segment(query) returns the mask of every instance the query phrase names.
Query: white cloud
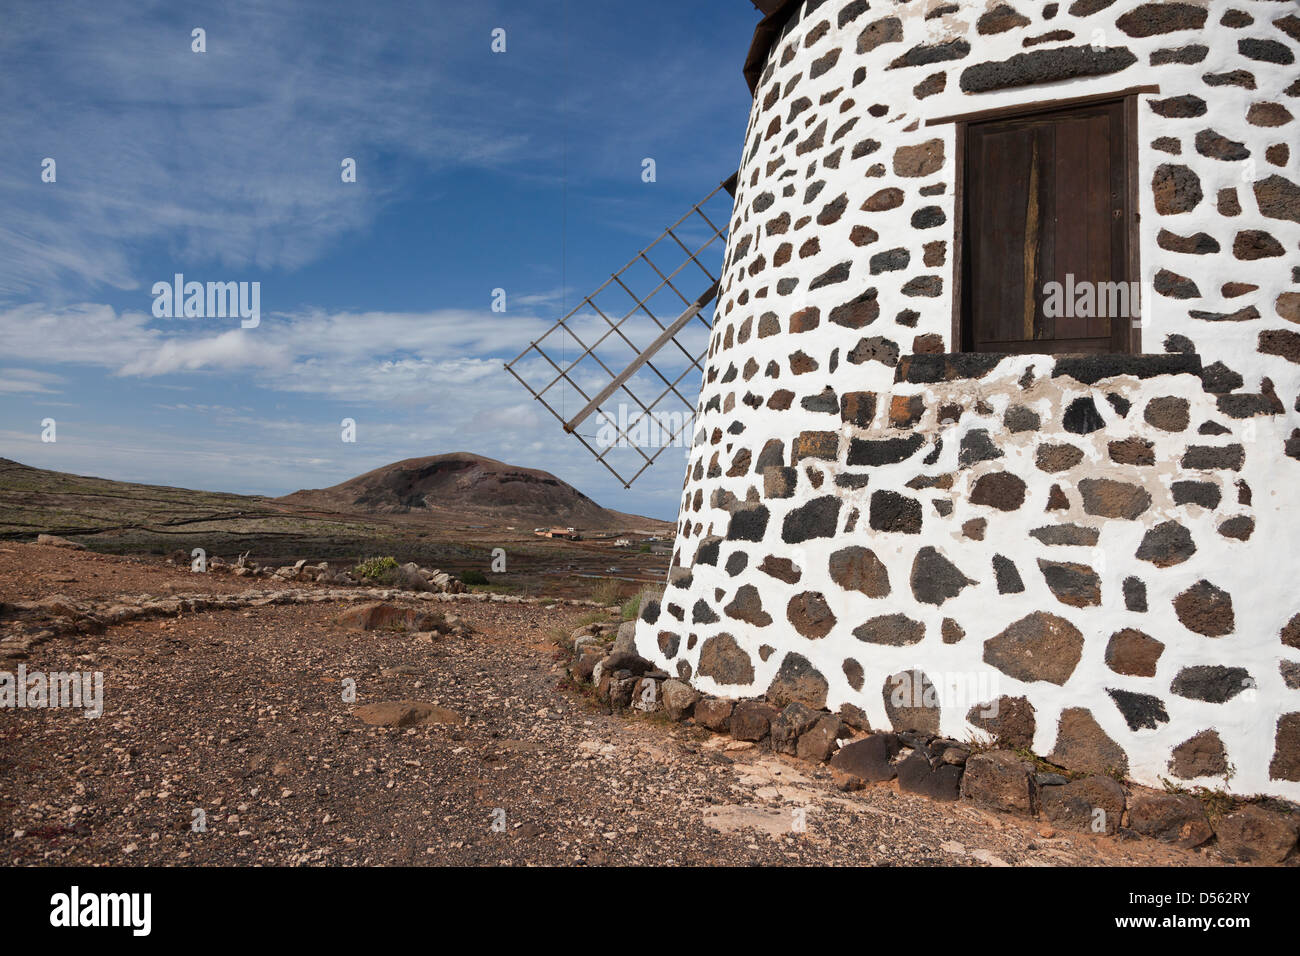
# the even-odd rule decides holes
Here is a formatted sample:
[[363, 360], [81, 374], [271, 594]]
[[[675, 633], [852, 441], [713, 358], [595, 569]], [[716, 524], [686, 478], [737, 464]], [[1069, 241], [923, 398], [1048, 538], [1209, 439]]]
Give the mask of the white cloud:
[[61, 376], [51, 373], [28, 369], [14, 368], [0, 368], [0, 393], [17, 394], [60, 394], [63, 389], [56, 387], [65, 384], [65, 379]]

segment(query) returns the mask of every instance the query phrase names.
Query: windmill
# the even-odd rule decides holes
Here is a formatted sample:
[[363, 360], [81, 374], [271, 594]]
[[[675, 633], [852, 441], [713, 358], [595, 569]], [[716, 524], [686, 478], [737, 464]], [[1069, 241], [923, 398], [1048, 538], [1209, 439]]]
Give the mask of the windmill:
[[548, 412], [627, 488], [669, 448], [689, 447], [711, 324], [707, 308], [717, 295], [737, 179], [733, 173], [505, 366]]

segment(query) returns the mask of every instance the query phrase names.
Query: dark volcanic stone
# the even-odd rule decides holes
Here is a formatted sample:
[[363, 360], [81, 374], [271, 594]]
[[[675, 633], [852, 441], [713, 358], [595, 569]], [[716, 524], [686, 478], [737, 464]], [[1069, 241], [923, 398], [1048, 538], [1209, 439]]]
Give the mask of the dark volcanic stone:
[[1054, 562], [1039, 558], [1038, 562], [1040, 569], [1049, 588], [1058, 601], [1069, 606], [1080, 607], [1099, 605], [1101, 600], [1100, 578], [1093, 569], [1085, 565], [1069, 562]]
[[962, 436], [959, 452], [959, 467], [964, 468], [979, 462], [993, 460], [1004, 457], [1004, 452], [993, 443], [986, 429], [973, 429]]
[[1189, 93], [1160, 100], [1149, 100], [1148, 104], [1154, 113], [1163, 117], [1172, 118], [1185, 118], [1203, 116], [1207, 111], [1206, 101], [1199, 97]]
[[1155, 445], [1151, 440], [1139, 438], [1135, 436], [1121, 441], [1113, 441], [1108, 444], [1108, 452], [1111, 460], [1119, 464], [1138, 466], [1149, 466], [1155, 464]]
[[[780, 708], [797, 703], [816, 711], [825, 707], [828, 686], [826, 680], [814, 666], [802, 655], [792, 652], [787, 654], [766, 692], [768, 700]], [[817, 714], [813, 721], [821, 716]]]
[[1238, 52], [1242, 55], [1254, 60], [1282, 65], [1289, 65], [1295, 62], [1295, 54], [1287, 45], [1279, 41], [1269, 39], [1247, 38], [1238, 39]]
[[1171, 773], [1181, 779], [1221, 776], [1227, 773], [1228, 769], [1227, 755], [1222, 740], [1214, 730], [1205, 730], [1188, 739], [1173, 749], [1169, 766]]
[[1235, 618], [1231, 594], [1202, 579], [1174, 598], [1174, 609], [1180, 621], [1191, 631], [1210, 637], [1219, 637], [1232, 633], [1235, 627]]
[[1251, 155], [1250, 150], [1243, 143], [1231, 140], [1211, 129], [1206, 129], [1197, 133], [1194, 141], [1197, 152], [1206, 157], [1229, 162], [1243, 161]]
[[875, 439], [851, 439], [846, 461], [848, 466], [876, 466], [901, 462], [910, 458], [918, 452], [925, 444], [923, 433], [915, 432], [903, 438]]
[[1110, 638], [1106, 650], [1105, 660], [1109, 668], [1117, 673], [1131, 676], [1150, 677], [1155, 675], [1156, 665], [1165, 647], [1163, 643], [1137, 629], [1127, 628], [1114, 633]]
[[1067, 408], [1063, 416], [1062, 424], [1065, 430], [1074, 434], [1087, 434], [1105, 427], [1105, 421], [1101, 416], [1092, 397], [1085, 396], [1073, 400]]
[[1243, 377], [1220, 361], [1216, 361], [1204, 369], [1201, 376], [1203, 384], [1206, 390], [1215, 394], [1230, 392], [1241, 387], [1244, 383]]
[[1039, 415], [1027, 406], [1019, 405], [1011, 405], [1007, 410], [1004, 416], [1004, 423], [1009, 431], [1015, 433], [1027, 431], [1037, 431], [1041, 426], [1041, 421]]
[[1091, 776], [1069, 781], [1061, 785], [1042, 787], [1039, 792], [1040, 805], [1043, 816], [1054, 825], [1067, 829], [1083, 832], [1097, 832], [1113, 835], [1119, 831], [1125, 807], [1126, 793], [1119, 783], [1105, 776]]
[[1076, 707], [1064, 709], [1059, 720], [1056, 743], [1047, 758], [1052, 762], [1069, 770], [1098, 774], [1123, 773], [1128, 771], [1128, 759], [1123, 749], [1104, 732], [1088, 709]]
[[1253, 261], [1261, 259], [1278, 257], [1285, 254], [1285, 249], [1278, 240], [1269, 233], [1261, 230], [1244, 230], [1237, 233], [1234, 239], [1233, 250], [1234, 257], [1243, 261]]
[[858, 591], [872, 598], [884, 598], [891, 592], [887, 568], [871, 550], [860, 546], [849, 546], [833, 553], [829, 560], [829, 574], [835, 583], [846, 590]]
[[1010, 676], [1028, 682], [1042, 680], [1062, 686], [1074, 671], [1081, 657], [1084, 639], [1078, 628], [1062, 617], [1039, 611], [1022, 618], [985, 643], [982, 660]]
[[1178, 299], [1198, 298], [1201, 294], [1199, 289], [1195, 282], [1189, 278], [1178, 274], [1166, 269], [1162, 269], [1154, 276], [1153, 287], [1156, 292], [1167, 297]]
[[1222, 446], [1205, 446], [1193, 445], [1188, 447], [1181, 461], [1183, 469], [1209, 470], [1220, 469], [1239, 471], [1244, 463], [1244, 447], [1238, 443]]
[[718, 622], [719, 618], [713, 611], [705, 600], [701, 599], [696, 601], [692, 609], [692, 622], [706, 624]]
[[1277, 720], [1274, 745], [1274, 754], [1270, 762], [1269, 771], [1270, 779], [1300, 781], [1300, 712], [1282, 714]]
[[862, 739], [854, 741], [841, 748], [830, 761], [830, 768], [837, 783], [842, 789], [858, 789], [868, 783], [888, 781], [897, 776], [897, 769], [892, 760], [899, 752], [899, 741], [894, 734], [873, 734]]
[[900, 247], [875, 254], [869, 259], [869, 267], [872, 275], [893, 271], [899, 271], [907, 268], [910, 262], [910, 254], [908, 250]]
[[1194, 64], [1202, 62], [1208, 54], [1209, 50], [1207, 46], [1196, 44], [1192, 44], [1182, 47], [1157, 50], [1151, 53], [1149, 62], [1153, 66], [1172, 64]]
[[977, 30], [980, 35], [991, 35], [1001, 33], [1019, 27], [1026, 26], [1031, 23], [1030, 19], [1021, 14], [1008, 4], [1002, 3], [980, 15], [976, 24]]
[[1156, 211], [1162, 215], [1174, 215], [1190, 212], [1202, 201], [1203, 195], [1199, 177], [1187, 166], [1176, 164], [1162, 164], [1154, 171], [1152, 183]]
[[1142, 486], [1110, 479], [1096, 479], [1086, 478], [1079, 481], [1078, 486], [1082, 496], [1085, 512], [1091, 515], [1129, 520], [1136, 519], [1150, 507], [1152, 500], [1150, 493]]
[[1027, 489], [1024, 481], [1017, 476], [1007, 472], [997, 472], [983, 475], [975, 483], [970, 499], [973, 504], [986, 505], [1004, 511], [1014, 511], [1023, 505]]
[[900, 147], [895, 152], [892, 163], [895, 175], [902, 177], [921, 177], [931, 175], [943, 168], [945, 158], [944, 143], [943, 139], [933, 139], [917, 145]]
[[1083, 458], [1083, 451], [1075, 446], [1067, 444], [1043, 444], [1037, 448], [1035, 457], [1036, 465], [1040, 470], [1050, 473], [1056, 473], [1068, 470], [1079, 464]]
[[1202, 7], [1180, 2], [1154, 2], [1140, 5], [1116, 19], [1116, 24], [1125, 34], [1137, 38], [1143, 38], [1185, 30], [1197, 30], [1204, 26], [1207, 16], [1206, 10]]
[[1131, 794], [1129, 802], [1129, 826], [1137, 833], [1187, 849], [1200, 845], [1213, 837], [1213, 832], [1201, 802], [1191, 795], [1152, 791], [1136, 790]]
[[1164, 704], [1158, 697], [1119, 689], [1107, 689], [1107, 693], [1112, 697], [1131, 730], [1136, 731], [1142, 729], [1157, 729], [1160, 724], [1169, 722], [1169, 717]]
[[858, 37], [857, 46], [857, 54], [867, 53], [885, 43], [902, 41], [903, 30], [901, 21], [896, 17], [887, 17], [869, 24]]
[[1104, 355], [1068, 356], [1057, 359], [1052, 372], [1052, 377], [1069, 376], [1084, 384], [1092, 385], [1103, 379], [1123, 375], [1146, 379], [1164, 375], [1185, 374], [1199, 374], [1201, 367], [1200, 357], [1194, 354]]
[[872, 494], [869, 512], [869, 523], [872, 530], [912, 534], [920, 534], [922, 522], [922, 510], [919, 500], [890, 491], [878, 491]]
[[729, 634], [720, 634], [706, 640], [701, 648], [697, 674], [710, 677], [719, 684], [747, 685], [753, 683], [754, 675], [752, 663], [749, 657]]
[[1013, 561], [1005, 556], [998, 554], [991, 558], [999, 594], [1020, 593], [1025, 590], [1023, 581]]
[[931, 546], [925, 546], [919, 550], [914, 560], [910, 577], [910, 584], [914, 597], [922, 603], [940, 606], [947, 600], [957, 596], [965, 587], [977, 583], [967, 577], [949, 560]]
[[1260, 213], [1267, 218], [1296, 222], [1300, 222], [1300, 186], [1281, 176], [1275, 174], [1255, 183], [1253, 187]]
[[787, 543], [798, 543], [812, 539], [831, 537], [835, 534], [841, 502], [838, 496], [824, 496], [812, 500], [801, 507], [793, 510], [785, 517], [782, 529], [782, 539]]
[[[876, 394], [872, 392], [859, 392], [846, 392], [841, 398], [841, 405], [840, 412], [842, 420], [861, 428], [869, 428], [874, 418], [876, 409]], [[850, 450], [850, 465], [852, 455]]]
[[801, 578], [801, 572], [789, 558], [780, 558], [769, 555], [759, 564], [758, 569], [768, 575], [791, 584], [797, 583]]
[[773, 752], [795, 755], [798, 737], [811, 730], [821, 716], [819, 712], [804, 704], [796, 701], [786, 705], [779, 715], [772, 719], [770, 727], [770, 741]]
[[942, 763], [932, 767], [930, 761], [921, 750], [917, 749], [898, 766], [899, 787], [902, 792], [919, 794], [943, 802], [954, 802], [959, 799], [963, 767]]
[[808, 639], [819, 639], [826, 636], [835, 625], [836, 619], [822, 594], [818, 592], [807, 591], [796, 595], [789, 600], [787, 607], [787, 618], [799, 634]]
[[751, 700], [743, 700], [736, 703], [730, 715], [730, 733], [735, 739], [757, 742], [768, 736], [772, 720], [779, 716], [779, 711], [771, 705], [761, 701]]
[[761, 541], [765, 532], [769, 516], [768, 509], [762, 505], [745, 508], [737, 511], [732, 515], [727, 534], [728, 540]]
[[1267, 330], [1259, 332], [1257, 350], [1264, 354], [1277, 355], [1295, 363], [1300, 363], [1300, 334], [1295, 333], [1288, 330]]
[[1196, 553], [1196, 548], [1189, 530], [1175, 521], [1165, 521], [1147, 531], [1136, 553], [1138, 559], [1148, 561], [1161, 568], [1173, 566], [1186, 561]]
[[1144, 419], [1149, 424], [1166, 432], [1180, 432], [1186, 429], [1190, 421], [1189, 402], [1185, 399], [1178, 397], [1158, 397], [1149, 401], [1144, 411]]
[[960, 76], [960, 87], [964, 93], [979, 93], [1022, 86], [1056, 82], [1083, 76], [1096, 76], [1116, 73], [1134, 64], [1138, 58], [1127, 49], [1101, 49], [1088, 46], [1049, 49], [1017, 54], [1005, 61], [980, 63], [966, 68]]
[[967, 761], [962, 787], [963, 797], [979, 805], [1023, 816], [1032, 816], [1034, 811], [1033, 784], [1029, 765], [1016, 754], [1005, 750], [973, 754]]
[[853, 629], [853, 636], [862, 642], [891, 646], [905, 646], [918, 643], [925, 637], [925, 625], [902, 614], [898, 613], [874, 617]]
[[992, 371], [1005, 356], [992, 353], [951, 353], [938, 355], [932, 354], [906, 356], [898, 362], [894, 381], [915, 384], [928, 384], [959, 379], [979, 379]]
[[1030, 535], [1044, 544], [1049, 545], [1078, 546], [1094, 546], [1098, 543], [1100, 533], [1098, 529], [1072, 524], [1060, 525], [1037, 528], [1030, 531]]
[[1217, 240], [1202, 231], [1190, 237], [1181, 236], [1162, 228], [1157, 237], [1157, 244], [1164, 249], [1182, 254], [1201, 255], [1219, 252], [1221, 247]]
[[1181, 697], [1213, 703], [1223, 703], [1256, 685], [1245, 668], [1219, 665], [1199, 665], [1183, 668], [1174, 679], [1171, 685], [1171, 692]]
[[890, 63], [887, 69], [895, 69], [916, 66], [930, 65], [936, 63], [964, 59], [970, 52], [971, 46], [965, 39], [955, 39], [935, 44], [923, 44], [913, 47]]
[[879, 317], [880, 309], [877, 299], [878, 289], [870, 288], [853, 299], [832, 309], [829, 314], [829, 320], [833, 323], [847, 328], [858, 329], [873, 322]]
[[724, 608], [724, 613], [733, 618], [738, 619], [757, 626], [766, 626], [773, 621], [763, 608], [758, 589], [752, 585], [743, 585], [738, 589], [733, 601]]
[[991, 702], [978, 704], [971, 708], [966, 718], [970, 723], [992, 735], [999, 746], [1015, 749], [1032, 747], [1036, 727], [1035, 710], [1027, 698], [1002, 696]]
[[1126, 609], [1138, 613], [1145, 613], [1148, 609], [1147, 595], [1145, 583], [1140, 579], [1134, 576], [1128, 576], [1123, 583], [1123, 591]]
[[1217, 507], [1221, 501], [1222, 494], [1218, 486], [1210, 481], [1174, 481], [1170, 487], [1177, 505], [1194, 504], [1211, 510]]
[[899, 359], [900, 350], [898, 344], [882, 336], [863, 337], [846, 356], [850, 364], [863, 364], [870, 361], [875, 361], [890, 367], [897, 366]]
[[808, 288], [812, 290], [847, 280], [849, 274], [850, 262], [845, 261], [830, 268], [812, 280]]
[[894, 731], [915, 731], [927, 734], [938, 734], [940, 710], [936, 690], [927, 676], [918, 669], [898, 673], [886, 678], [882, 688], [883, 704]]

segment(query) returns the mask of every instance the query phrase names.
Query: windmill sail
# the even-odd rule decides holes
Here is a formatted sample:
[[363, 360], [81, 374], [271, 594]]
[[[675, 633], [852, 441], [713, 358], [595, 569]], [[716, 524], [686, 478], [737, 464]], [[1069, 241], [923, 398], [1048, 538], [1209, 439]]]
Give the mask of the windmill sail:
[[627, 488], [667, 449], [690, 449], [696, 404], [711, 325], [708, 308], [717, 295], [736, 182], [735, 174], [722, 183], [504, 367], [589, 451]]

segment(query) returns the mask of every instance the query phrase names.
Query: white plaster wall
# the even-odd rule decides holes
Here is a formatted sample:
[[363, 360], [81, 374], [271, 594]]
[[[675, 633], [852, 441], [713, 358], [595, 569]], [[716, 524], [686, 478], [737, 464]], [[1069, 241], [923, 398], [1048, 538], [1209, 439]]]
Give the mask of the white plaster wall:
[[[663, 601], [683, 607], [686, 620], [639, 625], [637, 649], [671, 671], [682, 659], [695, 667], [706, 639], [727, 632], [749, 653], [756, 677], [750, 686], [722, 685], [696, 674], [691, 680], [702, 692], [739, 696], [763, 693], [790, 649], [806, 656], [828, 681], [827, 707], [849, 702], [865, 709], [874, 727], [889, 725], [879, 690], [886, 676], [911, 668], [988, 683], [993, 695], [1029, 696], [1037, 711], [1036, 753], [1051, 751], [1061, 709], [1087, 705], [1105, 732], [1126, 749], [1133, 779], [1158, 786], [1172, 747], [1210, 726], [1219, 732], [1235, 770], [1230, 790], [1300, 798], [1300, 784], [1268, 778], [1277, 717], [1300, 709], [1300, 692], [1285, 687], [1278, 660], [1300, 660], [1300, 651], [1281, 646], [1278, 633], [1300, 606], [1289, 560], [1300, 538], [1300, 506], [1293, 493], [1300, 463], [1281, 453], [1287, 436], [1299, 425], [1300, 365], [1256, 350], [1259, 330], [1288, 328], [1273, 307], [1279, 294], [1300, 289], [1291, 270], [1300, 267], [1300, 224], [1260, 217], [1249, 185], [1273, 173], [1300, 182], [1300, 123], [1265, 129], [1245, 122], [1251, 103], [1276, 101], [1300, 113], [1300, 99], [1282, 92], [1300, 76], [1297, 68], [1242, 60], [1236, 41], [1260, 36], [1300, 47], [1270, 23], [1297, 6], [1272, 0], [1208, 0], [1208, 28], [1135, 39], [1119, 31], [1115, 19], [1142, 4], [1123, 0], [1090, 17], [1070, 16], [1068, 1], [1051, 22], [1041, 21], [1042, 3], [1013, 2], [1033, 24], [990, 37], [976, 33], [976, 19], [996, 2], [961, 2], [959, 12], [926, 21], [934, 2], [876, 5], [841, 28], [837, 18], [848, 2], [831, 0], [800, 20], [773, 49], [771, 73], [759, 87], [745, 145], [728, 258], [684, 493], [676, 560], [688, 568], [701, 537], [726, 534], [731, 514], [709, 503], [716, 492], [762, 497], [762, 475], [695, 479], [693, 470], [719, 453], [723, 473], [742, 448], [756, 457], [770, 437], [790, 445], [801, 432], [837, 428], [843, 437], [836, 462], [807, 462], [826, 476], [816, 491], [802, 473], [795, 498], [765, 501], [772, 513], [762, 543], [724, 542], [717, 566], [694, 565], [689, 589], [670, 586]], [[950, 351], [953, 268], [954, 126], [925, 127], [925, 120], [987, 109], [1111, 92], [1157, 83], [1161, 93], [1143, 96], [1138, 118], [1141, 263], [1147, 287], [1161, 268], [1194, 278], [1202, 297], [1191, 301], [1147, 296], [1142, 333], [1143, 352], [1161, 352], [1170, 333], [1190, 337], [1205, 365], [1220, 361], [1244, 376], [1243, 392], [1256, 392], [1269, 377], [1286, 412], [1237, 420], [1220, 413], [1198, 378], [1185, 374], [1141, 382], [1127, 376], [1091, 387], [1049, 375], [1053, 362], [1045, 356], [1013, 357], [973, 387], [894, 385], [894, 368], [880, 362], [850, 365], [844, 357], [865, 336], [887, 336], [906, 356], [916, 335], [938, 335]], [[922, 394], [930, 416], [921, 427], [944, 437], [940, 460], [922, 469], [917, 459], [870, 469], [869, 486], [857, 492], [834, 487], [836, 473], [865, 471], [844, 464], [848, 441], [864, 431], [798, 405], [828, 385], [837, 392], [872, 391], [880, 396], [871, 437], [897, 436], [885, 422], [892, 394]], [[1022, 40], [1051, 30], [1071, 30], [1076, 38], [1029, 49], [1088, 44], [1131, 49], [1137, 63], [1115, 74], [981, 94], [962, 94], [958, 77], [971, 64], [1025, 53]], [[1065, 616], [1086, 634], [1082, 660], [1066, 685], [1019, 682], [982, 662], [984, 640], [1037, 609]], [[1090, 475], [1135, 481], [1152, 492], [1153, 506], [1136, 521], [1106, 521], [1098, 548], [1042, 547], [1027, 535], [1034, 528], [1068, 521], [1096, 525], [1078, 506], [1077, 481]], [[1210, 639], [1186, 630], [1173, 612], [1172, 598], [1203, 577], [1231, 594], [1237, 623], [1233, 635]], [[1175, 673], [1195, 663], [1246, 667], [1259, 686], [1221, 705], [1188, 700], [1167, 692]], [[888, 567], [893, 594], [874, 600], [838, 589], [825, 575], [830, 554], [848, 544], [869, 546]], [[936, 608], [915, 602], [906, 584], [915, 553], [931, 544], [978, 583]], [[1072, 609], [1057, 602], [1036, 568], [1037, 557], [1088, 564], [1101, 574], [1102, 605]], [[1104, 664], [1107, 636], [1127, 626], [1140, 629], [1166, 644], [1154, 679], [1118, 676]], [[1161, 217], [1155, 209], [1149, 184], [1161, 163], [1184, 164], [1198, 173], [1205, 198], [1192, 213]], [[782, 515], [828, 492], [842, 497], [838, 535], [793, 545], [781, 541]], [[1174, 517], [1191, 531], [1199, 551], [1185, 563], [1160, 570], [1132, 558], [1146, 530]], [[879, 534], [867, 528], [868, 500], [879, 490], [896, 490], [924, 502], [921, 535]], [[994, 512], [966, 500], [972, 482], [989, 470], [1009, 470], [1030, 484], [1026, 505], [1013, 513]], [[909, 647], [866, 646], [850, 633], [863, 619], [899, 610], [926, 624], [926, 638]], [[787, 625], [786, 601], [806, 589], [824, 592], [839, 622], [827, 637], [809, 642]], [[1187, 444], [1223, 445], [1237, 442], [1247, 450], [1242, 471], [1192, 475], [1176, 465]], [[1157, 730], [1131, 731], [1104, 689], [1127, 689], [1160, 697], [1170, 719]], [[937, 139], [943, 143], [943, 168], [921, 178], [897, 177], [891, 169], [895, 150]], [[1192, 424], [1176, 436], [1150, 428], [1141, 417], [1147, 399], [1180, 396], [1192, 405]], [[1075, 395], [1094, 394], [1108, 427], [1084, 438], [1059, 431], [1060, 410]], [[973, 48], [963, 60], [890, 70], [887, 63], [914, 46], [960, 38]], [[828, 323], [829, 311], [868, 287], [877, 288], [881, 317], [860, 330]], [[1223, 487], [1223, 502], [1216, 511], [1174, 505], [1169, 488], [1174, 479], [1211, 478]], [[1041, 441], [1076, 443], [1088, 458], [1065, 478], [1035, 468], [1032, 449]], [[843, 193], [849, 208], [837, 223], [769, 235], [763, 224], [785, 211], [796, 221]], [[958, 470], [960, 434], [980, 426], [997, 436], [1006, 458]], [[1154, 441], [1158, 465], [1141, 469], [1117, 466], [1105, 457], [1106, 442], [1134, 435]], [[1193, 134], [1206, 127], [1248, 145], [1253, 164], [1223, 162], [1198, 155]], [[1283, 256], [1242, 263], [1230, 253], [1238, 229], [1267, 229], [1287, 250]], [[759, 629], [721, 612], [742, 584], [755, 584], [775, 624]], [[1204, 231], [1219, 242], [1222, 253], [1200, 257], [1168, 252], [1155, 244], [1161, 227], [1185, 236]], [[903, 39], [858, 56], [856, 40], [868, 23], [891, 14], [902, 19]], [[1147, 103], [1187, 92], [1207, 101], [1208, 115], [1184, 120], [1157, 116]], [[1002, 415], [1012, 401], [1038, 409], [1044, 424], [1039, 432], [998, 437]], [[782, 332], [722, 349], [724, 337], [770, 309], [778, 314]], [[998, 595], [989, 563], [994, 552], [1013, 558], [1027, 587], [1021, 594]], [[1210, 50], [1197, 64], [1148, 65], [1153, 51], [1196, 43]], [[755, 571], [765, 554], [791, 558], [805, 573], [794, 586]], [[908, 247], [913, 260], [906, 270], [869, 275], [870, 256], [894, 247]], [[870, 194], [892, 185], [907, 194], [900, 208], [866, 215], [857, 209]], [[1126, 611], [1120, 581], [1134, 573], [1147, 582], [1148, 613]], [[766, 400], [777, 387], [796, 392], [790, 410], [751, 409], [739, 400], [749, 390]], [[1251, 540], [1240, 543], [1217, 534], [1217, 523], [1239, 513], [1256, 519]], [[944, 429], [933, 426], [935, 407], [956, 393], [968, 402], [960, 423]], [[915, 492], [904, 487], [917, 473], [958, 475], [951, 492]], [[1203, 74], [1249, 68], [1258, 89], [1205, 85]], [[929, 299], [902, 295], [903, 283], [919, 275], [942, 276], [943, 294]], [[941, 710], [941, 732], [965, 738], [970, 700]], [[1189, 309], [1230, 313], [1253, 303], [1261, 319], [1214, 323], [1188, 318]], [[909, 218], [921, 206], [941, 207], [948, 221], [939, 229], [915, 230]], [[810, 291], [810, 280], [843, 260], [851, 263], [849, 281]], [[1043, 503], [1052, 483], [1062, 484], [1073, 505], [1066, 515], [1044, 514]], [[1214, 197], [1227, 186], [1236, 186], [1243, 214], [1231, 219], [1218, 215]], [[912, 88], [940, 69], [949, 74], [946, 91], [918, 101]], [[817, 329], [789, 333], [789, 315], [812, 305], [822, 312]], [[655, 637], [666, 625], [680, 630], [682, 648], [673, 660], [661, 653]], [[825, 145], [796, 157], [796, 145], [823, 119], [828, 121]], [[947, 240], [945, 265], [922, 267], [923, 243]], [[961, 537], [961, 523], [974, 516], [990, 519], [983, 543]], [[850, 656], [867, 670], [862, 691], [852, 690], [840, 666]], [[814, 80], [807, 74], [812, 63], [837, 46], [843, 51], [834, 67]], [[1241, 30], [1217, 25], [1227, 10], [1247, 10], [1257, 22]], [[817, 372], [794, 376], [789, 357], [799, 349], [820, 363]], [[720, 382], [727, 369], [754, 361], [760, 370], [750, 381]], [[1285, 168], [1265, 163], [1265, 148], [1286, 141], [1292, 149]], [[848, 241], [849, 229], [867, 223], [881, 238], [863, 248]], [[1101, 398], [1109, 390], [1130, 398], [1134, 410], [1122, 419]], [[957, 620], [968, 634], [959, 644], [941, 642], [942, 619]], [[715, 624], [691, 623], [691, 607], [701, 599], [722, 618]], [[1259, 291], [1228, 300], [1218, 290], [1227, 281], [1255, 283]], [[1182, 140], [1181, 157], [1155, 151], [1148, 144], [1164, 135]], [[853, 145], [870, 136], [882, 144], [872, 155], [849, 161]], [[1196, 436], [1196, 426], [1208, 419], [1230, 428], [1229, 436]], [[723, 569], [736, 549], [752, 557], [737, 577]], [[765, 109], [766, 93], [798, 76], [795, 88]], [[789, 104], [802, 95], [813, 105], [789, 124]], [[893, 321], [902, 308], [921, 313], [913, 329]], [[1031, 365], [1040, 379], [1025, 393], [1015, 383]], [[1238, 478], [1254, 492], [1251, 506], [1236, 505]], [[796, 250], [784, 267], [772, 263], [783, 241]], [[801, 279], [792, 295], [776, 294], [779, 278]], [[936, 516], [931, 499], [950, 499], [952, 516]], [[815, 235], [821, 251], [801, 259], [798, 248]], [[803, 203], [807, 185], [826, 180], [815, 201]], [[943, 195], [921, 197], [918, 187], [946, 183]], [[862, 512], [854, 532], [842, 532], [851, 508]], [[753, 200], [773, 192], [773, 206], [758, 214]], [[838, 170], [823, 163], [836, 147], [844, 147]], [[833, 133], [853, 116], [857, 125], [835, 143]], [[825, 20], [830, 29], [808, 46], [806, 39]], [[973, 412], [979, 397], [994, 409], [991, 416]], [[764, 136], [774, 116], [783, 119], [777, 135]], [[762, 373], [771, 361], [781, 369], [775, 381]], [[884, 163], [884, 176], [865, 175], [873, 163]], [[746, 235], [752, 243], [742, 258], [735, 250]], [[755, 275], [749, 271], [760, 255], [768, 264]], [[889, 107], [882, 117], [868, 114], [875, 103]], [[702, 488], [704, 507], [690, 506]]]

